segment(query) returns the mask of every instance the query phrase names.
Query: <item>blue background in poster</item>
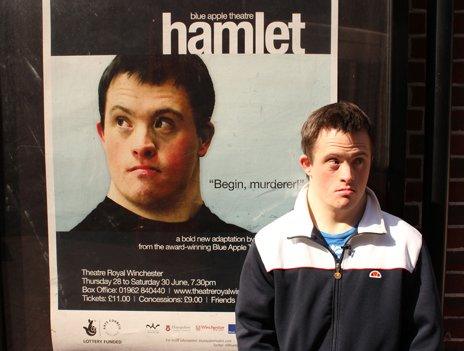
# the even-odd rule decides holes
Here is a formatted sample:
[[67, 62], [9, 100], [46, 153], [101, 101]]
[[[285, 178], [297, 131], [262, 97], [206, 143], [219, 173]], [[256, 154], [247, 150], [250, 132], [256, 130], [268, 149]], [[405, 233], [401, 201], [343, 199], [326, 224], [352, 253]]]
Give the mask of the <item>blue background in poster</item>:
[[[311, 111], [330, 102], [330, 55], [216, 55], [202, 56], [210, 71], [216, 91], [216, 104], [212, 120], [216, 128], [215, 136], [207, 155], [201, 161], [201, 186], [203, 198], [210, 209], [224, 220], [255, 231], [292, 208], [295, 196], [305, 179], [303, 172], [298, 167], [298, 158], [301, 152], [299, 130]], [[97, 96], [97, 85], [102, 72], [114, 56], [54, 56], [52, 60], [52, 123], [56, 230], [68, 231], [102, 200], [106, 194], [109, 181], [104, 155], [97, 134], [95, 126], [99, 119]], [[249, 181], [275, 181], [300, 181], [295, 189], [250, 189]], [[212, 182], [217, 179], [223, 181], [242, 181], [246, 189], [217, 189]]]

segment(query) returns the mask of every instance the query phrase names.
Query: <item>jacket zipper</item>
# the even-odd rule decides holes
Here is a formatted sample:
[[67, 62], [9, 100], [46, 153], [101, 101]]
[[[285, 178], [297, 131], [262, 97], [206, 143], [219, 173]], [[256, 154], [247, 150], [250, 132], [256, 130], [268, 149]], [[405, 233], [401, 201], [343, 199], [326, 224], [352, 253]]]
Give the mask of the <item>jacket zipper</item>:
[[347, 248], [351, 253], [351, 247], [349, 244], [353, 238], [359, 235], [357, 232], [356, 234], [350, 237], [346, 243], [342, 247], [342, 253], [339, 259], [334, 252], [329, 248], [329, 250], [332, 254], [335, 260], [335, 270], [333, 275], [335, 280], [334, 281], [334, 298], [333, 321], [332, 348], [332, 351], [337, 351], [336, 343], [338, 335], [339, 314], [340, 302], [340, 282], [339, 282], [343, 275], [343, 271], [341, 267], [342, 262]]
[[338, 331], [339, 307], [339, 293], [340, 295], [339, 281], [343, 275], [343, 271], [341, 266], [344, 256], [346, 248], [351, 252], [351, 247], [349, 244], [353, 238], [361, 234], [358, 233], [352, 235], [342, 248], [343, 249], [341, 255], [339, 259], [333, 251], [328, 246], [326, 242], [322, 238], [322, 242], [311, 237], [310, 239], [323, 247], [331, 253], [334, 258], [335, 262], [335, 269], [333, 274], [334, 280], [334, 298], [332, 318], [333, 322], [332, 344], [331, 351], [336, 351], [336, 344]]
[[336, 255], [330, 248], [324, 240], [320, 241], [312, 238], [310, 239], [323, 247], [331, 253], [335, 261], [335, 269], [333, 274], [334, 280], [334, 298], [332, 316], [332, 323], [333, 327], [332, 338], [332, 351], [336, 351], [336, 343], [338, 330], [339, 296], [339, 281], [342, 277], [343, 273], [341, 266], [342, 261], [344, 256], [345, 250], [348, 246], [348, 241], [343, 247], [343, 249], [340, 260]]
[[351, 252], [351, 247], [349, 244], [352, 238], [360, 234], [356, 234], [349, 238], [349, 239], [342, 248], [343, 250], [339, 259], [334, 252], [326, 244], [325, 239], [322, 245], [331, 253], [334, 258], [335, 262], [335, 269], [333, 274], [334, 280], [334, 296], [332, 318], [333, 323], [332, 340], [332, 345], [331, 350], [336, 351], [337, 347], [336, 344], [338, 337], [339, 324], [340, 292], [340, 281], [343, 275], [343, 271], [341, 265], [347, 248]]
[[332, 350], [335, 351], [336, 349], [336, 343], [338, 335], [339, 323], [339, 317], [340, 297], [339, 299], [340, 291], [340, 282], [339, 282], [342, 277], [343, 273], [341, 266], [345, 250], [344, 247], [340, 259], [335, 258], [335, 270], [333, 275], [334, 279], [334, 292], [333, 311], [332, 318], [333, 316], [333, 321], [332, 344]]

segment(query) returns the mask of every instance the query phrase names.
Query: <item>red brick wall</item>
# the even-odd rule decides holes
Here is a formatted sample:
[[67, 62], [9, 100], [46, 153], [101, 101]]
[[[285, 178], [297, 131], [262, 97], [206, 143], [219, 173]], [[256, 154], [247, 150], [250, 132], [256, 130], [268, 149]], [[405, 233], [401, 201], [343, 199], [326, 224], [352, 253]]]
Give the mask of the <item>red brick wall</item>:
[[[448, 224], [446, 249], [445, 284], [445, 290], [443, 311], [444, 317], [446, 351], [464, 350], [464, 0], [454, 0], [454, 12], [452, 98], [451, 134], [450, 145], [450, 166]], [[405, 216], [408, 221], [419, 228], [422, 218], [422, 192], [424, 132], [423, 128], [425, 108], [426, 54], [426, 0], [410, 0], [409, 9], [409, 49], [408, 72], [408, 101], [405, 200]]]
[[448, 220], [446, 263], [444, 313], [446, 350], [464, 350], [464, 0], [454, 0], [453, 56], [451, 129], [450, 142], [450, 170]]
[[[464, 350], [464, 0], [454, 0], [454, 14], [452, 96], [452, 105], [450, 151], [450, 164], [448, 224], [446, 249], [445, 282], [445, 290], [443, 311], [444, 317], [446, 350], [450, 351], [459, 350]], [[426, 0], [410, 0], [409, 9], [409, 50], [408, 73], [408, 101], [405, 197], [405, 216], [410, 223], [420, 228], [422, 200], [423, 152], [423, 130], [425, 107], [426, 25]]]

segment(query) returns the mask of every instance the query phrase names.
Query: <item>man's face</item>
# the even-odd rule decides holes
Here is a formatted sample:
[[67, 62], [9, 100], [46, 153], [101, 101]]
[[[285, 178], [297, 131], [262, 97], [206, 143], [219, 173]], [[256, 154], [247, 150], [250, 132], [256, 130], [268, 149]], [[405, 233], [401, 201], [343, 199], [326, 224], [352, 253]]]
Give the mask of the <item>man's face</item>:
[[121, 74], [112, 81], [107, 92], [104, 121], [104, 130], [99, 123], [97, 129], [105, 152], [111, 180], [110, 190], [111, 198], [122, 205], [149, 207], [165, 207], [174, 206], [176, 201], [182, 201], [182, 196], [188, 191], [189, 187], [197, 185], [199, 174], [199, 157], [205, 155], [210, 141], [204, 142], [197, 136], [192, 109], [186, 92], [169, 81], [160, 85], [140, 84], [135, 76], [130, 77], [126, 74]]
[[336, 212], [351, 209], [358, 209], [363, 203], [364, 195], [370, 171], [372, 153], [370, 140], [366, 131], [362, 131], [354, 133], [346, 133], [332, 129], [324, 129], [320, 133], [312, 151], [312, 156], [310, 160], [305, 154], [300, 159], [301, 166], [310, 177], [311, 191], [327, 208]]

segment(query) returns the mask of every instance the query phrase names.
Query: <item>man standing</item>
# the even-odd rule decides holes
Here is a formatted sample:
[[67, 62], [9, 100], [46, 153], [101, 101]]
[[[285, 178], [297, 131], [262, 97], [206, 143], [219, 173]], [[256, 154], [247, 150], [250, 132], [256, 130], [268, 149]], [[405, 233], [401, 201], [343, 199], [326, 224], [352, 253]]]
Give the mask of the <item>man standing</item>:
[[240, 350], [353, 350], [357, 351], [390, 350], [438, 350], [441, 344], [441, 316], [430, 259], [419, 232], [402, 220], [381, 210], [375, 194], [367, 186], [372, 159], [374, 139], [372, 125], [365, 113], [352, 103], [341, 102], [325, 106], [313, 112], [302, 127], [302, 146], [304, 154], [300, 158], [300, 165], [310, 180], [297, 197], [294, 209], [265, 227], [258, 233], [245, 261], [240, 281], [240, 291], [236, 308], [238, 345]]

